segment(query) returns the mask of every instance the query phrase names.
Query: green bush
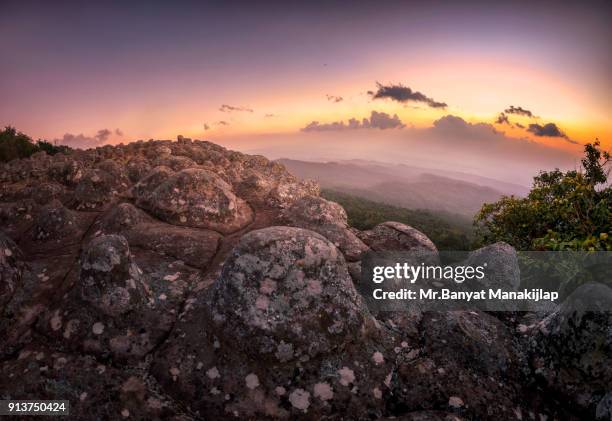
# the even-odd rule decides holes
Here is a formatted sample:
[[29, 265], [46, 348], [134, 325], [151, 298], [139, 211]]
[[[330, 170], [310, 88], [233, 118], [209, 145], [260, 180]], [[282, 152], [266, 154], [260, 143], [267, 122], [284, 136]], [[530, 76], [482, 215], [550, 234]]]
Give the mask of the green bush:
[[67, 153], [72, 149], [66, 146], [56, 146], [48, 142], [41, 140], [35, 143], [30, 137], [21, 132], [19, 132], [13, 127], [7, 126], [4, 130], [0, 131], [0, 162], [7, 162], [16, 159], [28, 157], [37, 152], [44, 151], [48, 154], [52, 155], [58, 153]]
[[481, 242], [485, 244], [498, 241], [504, 241], [521, 250], [612, 250], [612, 188], [607, 182], [609, 171], [606, 167], [610, 161], [610, 153], [600, 150], [600, 143], [596, 141], [585, 146], [585, 154], [581, 169], [563, 172], [558, 169], [548, 172], [542, 172], [535, 178], [531, 191], [526, 198], [506, 197], [495, 203], [483, 205], [475, 220]]

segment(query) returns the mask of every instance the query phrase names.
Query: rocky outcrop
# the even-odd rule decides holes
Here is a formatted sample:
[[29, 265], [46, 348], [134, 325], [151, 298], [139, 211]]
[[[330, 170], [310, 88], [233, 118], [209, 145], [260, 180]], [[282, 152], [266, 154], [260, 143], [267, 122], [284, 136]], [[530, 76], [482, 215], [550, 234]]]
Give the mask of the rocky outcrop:
[[[598, 300], [601, 310], [610, 309], [610, 290], [590, 285], [542, 320], [543, 311], [527, 315], [531, 325], [516, 327], [515, 318], [477, 311], [424, 312], [407, 307], [395, 312], [370, 310], [360, 294], [361, 271], [370, 253], [407, 252], [419, 263], [439, 263], [437, 247], [419, 230], [396, 222], [386, 222], [364, 232], [348, 227], [346, 212], [339, 205], [321, 198], [316, 183], [297, 180], [277, 163], [225, 149], [215, 144], [180, 137], [177, 141], [142, 141], [53, 156], [40, 154], [0, 166], [0, 387], [4, 399], [68, 399], [76, 419], [207, 419], [283, 419], [516, 420], [569, 420], [610, 417], [611, 385], [610, 313], [581, 312], [583, 300]], [[496, 270], [485, 285], [516, 289], [520, 281], [514, 249], [503, 243], [472, 252], [466, 263], [493, 262]]]

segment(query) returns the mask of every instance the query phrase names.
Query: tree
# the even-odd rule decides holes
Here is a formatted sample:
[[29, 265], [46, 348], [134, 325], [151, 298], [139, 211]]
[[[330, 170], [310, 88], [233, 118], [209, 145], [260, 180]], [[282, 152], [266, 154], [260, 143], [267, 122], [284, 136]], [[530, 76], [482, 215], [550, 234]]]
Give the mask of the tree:
[[71, 148], [64, 146], [56, 146], [41, 139], [35, 143], [30, 137], [23, 133], [17, 131], [14, 127], [8, 126], [0, 132], [0, 162], [7, 162], [14, 159], [26, 158], [39, 151], [43, 151], [51, 155], [59, 153], [69, 153]]
[[582, 169], [563, 172], [558, 169], [548, 172], [541, 172], [535, 179], [531, 190], [526, 198], [504, 197], [498, 202], [484, 205], [476, 216], [475, 221], [482, 242], [487, 243], [498, 241], [504, 241], [521, 250], [612, 250], [612, 188], [608, 183], [610, 154], [600, 149], [600, 143], [597, 139], [594, 143], [585, 145], [585, 156], [582, 160]]

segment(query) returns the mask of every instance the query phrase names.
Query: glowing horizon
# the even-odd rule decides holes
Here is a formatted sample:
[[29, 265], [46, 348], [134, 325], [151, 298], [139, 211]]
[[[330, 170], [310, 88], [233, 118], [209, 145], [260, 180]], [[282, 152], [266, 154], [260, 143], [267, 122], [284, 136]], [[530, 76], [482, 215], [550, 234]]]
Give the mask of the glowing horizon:
[[[3, 65], [0, 86], [11, 100], [0, 103], [0, 125], [12, 125], [35, 138], [60, 139], [67, 133], [92, 137], [101, 129], [119, 129], [123, 136], [109, 136], [109, 142], [154, 138], [175, 138], [177, 134], [222, 142], [237, 138], [261, 142], [262, 135], [287, 135], [288, 139], [315, 120], [321, 124], [368, 118], [373, 111], [396, 115], [407, 128], [431, 128], [435, 121], [450, 114], [473, 124], [490, 124], [510, 138], [527, 139], [576, 154], [582, 144], [599, 138], [605, 148], [612, 148], [611, 56], [609, 52], [611, 7], [607, 3], [593, 2], [549, 9], [547, 3], [536, 3], [527, 10], [520, 5], [491, 5], [479, 1], [463, 7], [453, 4], [422, 5], [391, 2], [384, 8], [356, 4], [350, 9], [315, 2], [294, 12], [278, 3], [257, 10], [245, 3], [236, 8], [193, 3], [180, 10], [157, 2], [146, 9], [97, 5], [87, 9], [68, 4], [57, 6], [6, 5], [0, 18], [0, 52], [7, 60]], [[377, 81], [385, 85], [400, 84], [448, 106], [442, 110], [417, 101], [400, 102], [389, 99], [375, 99], [366, 92], [376, 90]], [[510, 124], [493, 123], [510, 105], [530, 110], [538, 119], [509, 114]], [[552, 122], [565, 136], [535, 136], [536, 130], [526, 131], [529, 124], [545, 125]], [[382, 133], [370, 128], [373, 138]]]

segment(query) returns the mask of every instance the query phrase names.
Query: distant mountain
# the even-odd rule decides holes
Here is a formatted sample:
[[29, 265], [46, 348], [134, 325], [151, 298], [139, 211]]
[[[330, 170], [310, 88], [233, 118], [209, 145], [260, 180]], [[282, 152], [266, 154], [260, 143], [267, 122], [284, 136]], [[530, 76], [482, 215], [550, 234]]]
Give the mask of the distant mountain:
[[324, 163], [279, 159], [289, 171], [298, 177], [316, 180], [325, 188], [358, 196], [371, 200], [412, 209], [426, 209], [458, 214], [471, 218], [485, 202], [494, 202], [504, 195], [524, 195], [528, 191], [526, 187], [470, 174], [440, 170], [436, 170], [400, 165], [388, 165], [376, 162], [360, 161], [329, 162]]

